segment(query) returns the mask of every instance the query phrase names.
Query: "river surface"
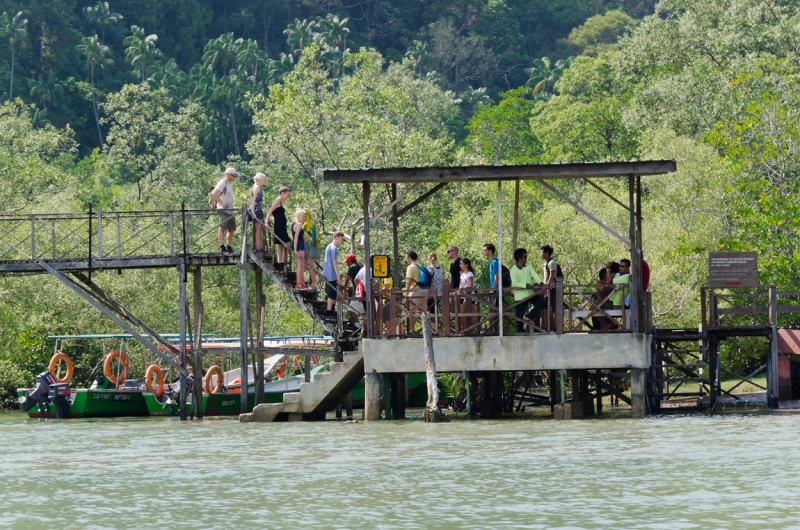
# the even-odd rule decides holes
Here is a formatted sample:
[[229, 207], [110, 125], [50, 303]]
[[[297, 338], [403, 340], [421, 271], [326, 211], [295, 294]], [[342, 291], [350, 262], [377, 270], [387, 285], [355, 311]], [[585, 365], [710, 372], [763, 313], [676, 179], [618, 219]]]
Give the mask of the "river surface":
[[332, 421], [314, 423], [240, 424], [234, 420], [208, 420], [182, 423], [172, 419], [83, 420], [30, 420], [20, 413], [0, 414], [0, 528], [38, 529], [131, 528], [601, 528], [800, 528], [800, 414], [732, 413], [721, 415], [677, 415], [631, 420], [622, 413], [601, 418], [557, 422], [551, 418], [457, 421], [446, 424], [426, 424], [419, 419], [350, 424]]

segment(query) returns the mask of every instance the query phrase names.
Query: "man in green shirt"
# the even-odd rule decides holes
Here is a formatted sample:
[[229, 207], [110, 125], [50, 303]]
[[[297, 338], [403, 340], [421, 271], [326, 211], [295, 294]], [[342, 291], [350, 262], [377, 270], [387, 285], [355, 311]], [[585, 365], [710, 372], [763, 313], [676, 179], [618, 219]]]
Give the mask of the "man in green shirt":
[[[516, 316], [519, 320], [516, 321], [517, 332], [524, 332], [524, 325], [523, 320], [533, 325], [533, 321], [538, 318], [546, 303], [543, 297], [539, 295], [530, 298], [533, 294], [533, 289], [535, 285], [541, 284], [541, 279], [530, 264], [527, 263], [527, 253], [526, 249], [520, 248], [514, 251], [514, 255], [515, 265], [510, 268], [511, 283], [515, 302], [519, 304], [514, 307]], [[526, 315], [526, 311], [530, 303], [533, 306], [530, 312]]]
[[614, 285], [623, 285], [622, 289], [618, 289], [613, 292], [610, 298], [614, 309], [621, 309], [623, 302], [629, 291], [630, 277], [630, 268], [631, 264], [630, 260], [622, 259], [619, 266], [619, 274], [610, 282]]

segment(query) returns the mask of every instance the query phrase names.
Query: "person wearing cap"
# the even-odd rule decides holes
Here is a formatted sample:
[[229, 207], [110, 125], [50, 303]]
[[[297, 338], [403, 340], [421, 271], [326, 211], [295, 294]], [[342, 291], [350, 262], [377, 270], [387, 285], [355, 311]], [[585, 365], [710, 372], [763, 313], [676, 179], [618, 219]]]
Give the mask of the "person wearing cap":
[[220, 246], [220, 252], [228, 254], [234, 254], [232, 246], [233, 236], [236, 229], [236, 221], [234, 211], [233, 183], [240, 174], [233, 168], [230, 167], [225, 170], [225, 174], [224, 178], [220, 180], [211, 192], [212, 199], [216, 202], [216, 206], [219, 217], [219, 223], [218, 238]]
[[[344, 261], [348, 268], [345, 278], [345, 282], [341, 292], [348, 296], [358, 296], [361, 294], [354, 292], [358, 290], [357, 279], [361, 267], [358, 263], [355, 254], [347, 254]], [[364, 307], [362, 301], [354, 300], [347, 304], [351, 322], [356, 327], [358, 327], [357, 321], [360, 314], [364, 314]], [[354, 287], [353, 292], [347, 291], [351, 283]]]

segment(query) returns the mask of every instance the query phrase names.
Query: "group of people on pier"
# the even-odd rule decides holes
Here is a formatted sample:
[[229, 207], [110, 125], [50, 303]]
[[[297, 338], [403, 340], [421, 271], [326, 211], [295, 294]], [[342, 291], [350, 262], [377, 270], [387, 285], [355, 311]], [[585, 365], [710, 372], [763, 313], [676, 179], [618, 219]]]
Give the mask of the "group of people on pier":
[[[271, 234], [276, 247], [275, 269], [284, 272], [288, 252], [295, 256], [297, 264], [295, 290], [322, 290], [323, 282], [329, 312], [338, 300], [347, 299], [347, 308], [353, 327], [360, 327], [359, 320], [364, 313], [364, 302], [367, 268], [359, 264], [354, 253], [346, 254], [343, 271], [339, 269], [338, 248], [345, 240], [343, 232], [335, 232], [322, 257], [320, 238], [313, 218], [308, 210], [296, 209], [293, 221], [289, 225], [284, 205], [291, 195], [289, 187], [281, 187], [265, 213], [263, 203], [263, 186], [266, 180], [264, 173], [254, 175], [248, 214], [255, 227], [254, 252], [263, 253], [263, 236]], [[493, 294], [492, 303], [497, 308], [497, 291], [507, 290], [511, 297], [517, 332], [524, 332], [526, 326], [530, 329], [555, 329], [556, 283], [564, 274], [553, 256], [554, 248], [546, 244], [538, 248], [542, 263], [541, 276], [528, 260], [528, 252], [524, 247], [513, 250], [513, 265], [509, 268], [499, 262], [494, 244], [488, 243], [483, 246], [483, 253], [489, 264], [489, 292]], [[449, 290], [456, 291], [460, 314], [473, 315], [476, 300], [476, 273], [471, 259], [459, 256], [459, 247], [450, 244], [447, 249], [449, 264], [449, 278], [434, 252], [427, 254], [427, 265], [420, 263], [420, 255], [412, 249], [405, 254], [406, 269], [403, 286], [408, 312], [414, 322], [413, 314], [425, 311], [435, 312], [441, 300], [445, 283], [449, 284]], [[610, 261], [599, 270], [594, 301], [603, 309], [630, 308], [630, 260], [622, 259], [618, 262]], [[236, 226], [232, 186], [239, 173], [233, 168], [227, 168], [224, 177], [209, 192], [209, 204], [217, 208], [219, 219], [218, 239], [221, 253], [233, 254], [232, 241]], [[612, 330], [618, 324], [606, 316], [592, 316], [592, 329]], [[394, 288], [391, 278], [375, 278], [370, 274], [373, 292]], [[649, 268], [643, 260], [642, 280], [644, 289], [648, 290]], [[322, 282], [317, 284], [316, 262], [323, 257]], [[462, 327], [469, 327], [471, 317], [466, 317]], [[307, 286], [305, 278], [307, 268], [311, 287]]]

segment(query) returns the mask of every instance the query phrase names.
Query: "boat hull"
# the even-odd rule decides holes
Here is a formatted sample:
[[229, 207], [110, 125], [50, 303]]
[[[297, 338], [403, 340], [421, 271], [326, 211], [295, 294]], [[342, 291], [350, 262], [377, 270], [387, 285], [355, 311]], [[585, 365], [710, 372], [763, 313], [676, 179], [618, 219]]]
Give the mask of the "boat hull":
[[[71, 400], [68, 417], [75, 418], [144, 416], [149, 415], [148, 408], [142, 393], [144, 392], [136, 390], [96, 389], [76, 389], [71, 395]], [[42, 406], [35, 406], [28, 412], [29, 418], [37, 418], [56, 417], [55, 403], [50, 403]], [[17, 394], [23, 398], [26, 394], [27, 390], [20, 389]]]

